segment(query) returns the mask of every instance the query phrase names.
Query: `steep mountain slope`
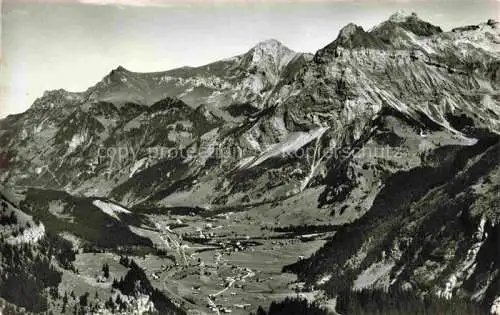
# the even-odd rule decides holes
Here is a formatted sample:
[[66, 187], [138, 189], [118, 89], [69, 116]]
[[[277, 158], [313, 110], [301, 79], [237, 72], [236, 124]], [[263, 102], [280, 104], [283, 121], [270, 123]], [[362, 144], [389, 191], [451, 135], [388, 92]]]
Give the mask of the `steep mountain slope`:
[[[26, 120], [6, 119], [3, 123], [3, 128], [14, 131], [14, 136], [6, 140], [5, 153], [9, 159], [7, 171], [3, 176], [7, 176], [8, 180], [21, 185], [72, 190], [87, 190], [92, 188], [92, 194], [102, 195], [106, 193], [106, 184], [126, 179], [141, 166], [139, 162], [148, 152], [158, 147], [175, 149], [184, 147], [206, 131], [218, 124], [217, 120], [201, 108], [193, 109], [181, 101], [168, 98], [156, 103], [149, 107], [128, 103], [119, 108], [111, 103], [99, 102], [80, 106], [67, 113], [67, 108], [44, 111], [35, 107], [26, 113]], [[37, 119], [36, 123], [30, 119]]]
[[[402, 123], [402, 138], [410, 137], [408, 148], [375, 144], [367, 147], [373, 149], [396, 150], [408, 159], [397, 159], [406, 167], [420, 165], [412, 156], [446, 143], [467, 145], [475, 143], [474, 136], [482, 128], [499, 132], [499, 112], [497, 104], [497, 83], [490, 80], [488, 69], [493, 66], [493, 52], [478, 50], [483, 62], [489, 64], [474, 69], [474, 74], [470, 75], [458, 69], [464, 65], [460, 64], [453, 68], [426, 60], [433, 58], [422, 50], [404, 49], [375, 49], [363, 47], [348, 49], [338, 46], [333, 54], [320, 60], [293, 64], [293, 79], [285, 78], [279, 82], [268, 98], [267, 108], [251, 115], [236, 127], [226, 125], [218, 131], [204, 135], [199, 143], [192, 145], [192, 152], [204, 152], [203, 156], [194, 154], [194, 158], [183, 160], [187, 173], [169, 180], [161, 179], [157, 191], [166, 190], [152, 198], [164, 205], [186, 202], [225, 204], [256, 203], [277, 200], [301, 192], [312, 180], [318, 185], [328, 172], [330, 177], [348, 171], [330, 168], [363, 147], [373, 132], [382, 133], [377, 122], [395, 115]], [[122, 186], [115, 189], [115, 197], [122, 201], [135, 203], [144, 198], [144, 192], [136, 193]], [[158, 179], [147, 172], [135, 178], [149, 188]], [[326, 188], [324, 202], [334, 198], [331, 191], [338, 191], [339, 187], [335, 184]], [[498, 35], [498, 30], [489, 26], [484, 32]], [[242, 178], [253, 179], [252, 183], [239, 184]], [[349, 172], [360, 172], [359, 166], [351, 166]], [[188, 189], [189, 194], [172, 194]], [[178, 165], [173, 160], [163, 165]], [[178, 178], [185, 182], [178, 186]], [[131, 198], [121, 199], [127, 193]], [[182, 168], [177, 168], [175, 172], [182, 172]], [[124, 184], [131, 187], [136, 184]]]
[[45, 223], [46, 228], [53, 234], [70, 235], [70, 239], [75, 240], [81, 247], [90, 247], [94, 246], [115, 248], [119, 246], [152, 246], [151, 241], [132, 232], [129, 225], [141, 226], [141, 219], [132, 215], [128, 210], [114, 203], [104, 199], [95, 199], [74, 197], [64, 192], [41, 190], [28, 190], [21, 205], [27, 213], [31, 214], [35, 219]]
[[314, 283], [319, 280], [332, 279], [326, 284], [334, 293], [353, 285], [359, 288], [373, 285], [383, 287], [390, 285], [398, 286], [402, 285], [418, 290], [440, 294], [451, 297], [457, 294], [469, 294], [480, 300], [486, 295], [491, 302], [491, 293], [497, 290], [495, 275], [498, 270], [498, 258], [493, 248], [498, 246], [497, 234], [499, 197], [498, 193], [499, 153], [498, 136], [481, 139], [477, 144], [468, 147], [444, 146], [428, 153], [422, 166], [406, 171], [399, 171], [387, 179], [383, 188], [376, 197], [370, 210], [361, 218], [339, 230], [334, 239], [309, 260], [300, 262], [294, 267], [301, 275]]
[[0, 283], [0, 296], [13, 306], [4, 312], [9, 310], [14, 314], [22, 314], [26, 311], [40, 313], [49, 310], [50, 292], [56, 291], [62, 275], [51, 262], [51, 255], [59, 256], [58, 252], [62, 249], [55, 241], [46, 235], [43, 223], [34, 221], [32, 217], [23, 212], [19, 206], [19, 200], [16, 195], [10, 193], [5, 187], [0, 186], [0, 232], [1, 236], [0, 249], [0, 268], [1, 272]]
[[[37, 186], [87, 192], [98, 195], [105, 195], [110, 187], [124, 180], [141, 168], [155, 163], [156, 159], [142, 159], [154, 151], [166, 154], [167, 150], [180, 150], [210, 129], [225, 121], [230, 124], [242, 120], [232, 116], [229, 110], [240, 104], [247, 104], [252, 108], [262, 107], [262, 102], [290, 62], [296, 59], [301, 60], [308, 56], [293, 52], [274, 39], [258, 44], [245, 54], [227, 60], [196, 68], [182, 68], [160, 73], [132, 73], [121, 67], [113, 71], [95, 86], [82, 93], [72, 93], [61, 90], [48, 92], [23, 114], [10, 116], [1, 122], [2, 156], [7, 167], [3, 168], [2, 179], [22, 185]], [[229, 106], [228, 111], [220, 109]]]
[[[1, 311], [7, 314], [40, 314], [48, 312], [59, 314], [64, 314], [70, 309], [79, 314], [99, 314], [112, 312], [141, 314], [147, 312], [166, 314], [186, 314], [183, 310], [150, 284], [144, 273], [133, 261], [130, 265], [131, 269], [121, 281], [122, 288], [117, 292], [106, 290], [109, 297], [108, 301], [101, 300], [97, 295], [90, 297], [88, 292], [76, 298], [73, 290], [65, 292], [67, 277], [74, 277], [72, 285], [82, 287], [93, 279], [84, 275], [75, 267], [78, 254], [87, 251], [94, 251], [94, 255], [106, 249], [110, 251], [115, 250], [127, 250], [148, 249], [153, 252], [153, 245], [149, 239], [133, 233], [131, 225], [139, 226], [143, 219], [109, 200], [101, 199], [78, 198], [62, 192], [31, 189], [26, 192], [13, 192], [0, 185], [0, 271], [0, 295], [2, 299]], [[98, 276], [97, 287], [111, 288], [108, 265], [108, 276]], [[137, 272], [143, 272], [140, 279], [132, 278]]]

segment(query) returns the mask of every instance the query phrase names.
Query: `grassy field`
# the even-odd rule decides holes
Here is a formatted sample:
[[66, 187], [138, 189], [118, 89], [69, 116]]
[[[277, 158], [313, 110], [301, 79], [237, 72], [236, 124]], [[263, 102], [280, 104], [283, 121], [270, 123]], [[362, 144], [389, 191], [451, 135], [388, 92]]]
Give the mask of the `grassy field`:
[[[274, 232], [267, 227], [272, 225], [272, 218], [267, 225], [256, 224], [258, 213], [243, 212], [219, 214], [213, 217], [187, 216], [151, 214], [149, 219], [162, 229], [155, 232], [150, 230], [148, 233], [168, 234], [182, 243], [187, 259], [187, 266], [175, 249], [171, 248], [166, 251], [176, 257], [177, 264], [171, 260], [153, 255], [133, 259], [145, 270], [153, 285], [159, 288], [171, 298], [182, 303], [185, 308], [210, 313], [209, 299], [218, 306], [220, 311], [229, 310], [234, 314], [246, 314], [257, 309], [258, 305], [268, 305], [275, 299], [282, 299], [295, 293], [292, 285], [296, 280], [295, 275], [281, 273], [281, 266], [295, 262], [302, 257], [307, 257], [324, 244], [324, 238], [332, 232], [323, 233], [318, 239], [306, 242], [300, 240], [297, 235], [277, 240], [276, 235], [291, 235], [288, 230], [285, 234]], [[197, 242], [190, 242], [191, 237]]]
[[[96, 292], [97, 292], [101, 300], [107, 300], [111, 295], [111, 285], [114, 277], [118, 279], [124, 276], [127, 272], [127, 268], [119, 264], [119, 256], [111, 253], [83, 253], [77, 255], [75, 260], [73, 263], [78, 272], [77, 274], [65, 270], [63, 273], [62, 281], [59, 287], [59, 292], [62, 296], [66, 291], [69, 295], [73, 291], [77, 297], [89, 291], [90, 296], [94, 297]], [[106, 263], [109, 265], [110, 275], [109, 279], [104, 282], [99, 282], [97, 277], [102, 276], [102, 266]]]

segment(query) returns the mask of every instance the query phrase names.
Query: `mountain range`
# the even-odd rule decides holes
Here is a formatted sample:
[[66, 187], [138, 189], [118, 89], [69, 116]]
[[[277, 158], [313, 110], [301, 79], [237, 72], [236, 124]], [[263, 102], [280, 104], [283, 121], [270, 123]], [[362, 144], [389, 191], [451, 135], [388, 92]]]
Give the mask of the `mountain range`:
[[[85, 250], [120, 255], [127, 247], [157, 247], [157, 237], [146, 230], [165, 215], [177, 221], [191, 220], [192, 227], [183, 227], [184, 241], [195, 226], [229, 213], [248, 218], [257, 227], [331, 226], [332, 230], [310, 256], [293, 261], [276, 261], [283, 272], [294, 273], [307, 292], [323, 292], [326, 301], [347, 290], [403, 288], [421, 296], [471, 300], [500, 315], [500, 35], [498, 23], [494, 20], [444, 31], [412, 14], [397, 13], [368, 31], [352, 23], [341, 29], [337, 38], [314, 54], [295, 52], [273, 38], [257, 44], [245, 53], [199, 67], [186, 67], [154, 73], [136, 73], [119, 66], [84, 92], [48, 91], [25, 112], [0, 119], [2, 198], [16, 211], [29, 216], [33, 222], [22, 233], [44, 226], [42, 234], [58, 236]], [[172, 293], [166, 295], [178, 304], [168, 309], [202, 310], [204, 305], [178, 292]], [[65, 268], [63, 277], [79, 278]], [[20, 242], [39, 243], [39, 236]], [[139, 292], [155, 296], [149, 287]], [[3, 294], [6, 302], [19, 303]], [[151, 298], [157, 311], [161, 303]], [[263, 233], [254, 237], [264, 243]], [[217, 312], [227, 309], [214, 304]], [[47, 308], [57, 309], [55, 301]]]

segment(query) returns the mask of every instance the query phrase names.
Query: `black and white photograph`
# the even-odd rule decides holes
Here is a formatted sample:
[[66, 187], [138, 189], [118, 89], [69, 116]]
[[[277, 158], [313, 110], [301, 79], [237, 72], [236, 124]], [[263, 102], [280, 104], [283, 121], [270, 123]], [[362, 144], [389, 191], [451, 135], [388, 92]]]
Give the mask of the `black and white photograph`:
[[91, 315], [500, 315], [500, 0], [0, 0], [0, 314]]

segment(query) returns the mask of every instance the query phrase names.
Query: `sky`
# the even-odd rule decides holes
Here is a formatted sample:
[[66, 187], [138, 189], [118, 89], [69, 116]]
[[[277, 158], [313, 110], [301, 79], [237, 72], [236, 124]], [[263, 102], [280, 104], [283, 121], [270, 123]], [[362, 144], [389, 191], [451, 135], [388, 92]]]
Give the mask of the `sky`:
[[25, 111], [44, 91], [62, 88], [71, 91], [82, 91], [98, 82], [113, 69], [120, 65], [132, 71], [143, 72], [160, 71], [188, 65], [196, 66], [243, 53], [259, 42], [274, 37], [293, 50], [313, 53], [334, 40], [342, 27], [351, 22], [368, 29], [385, 20], [396, 11], [416, 12], [421, 18], [441, 27], [445, 30], [458, 26], [483, 22], [490, 18], [500, 19], [500, 0], [264, 0], [24, 0], [0, 0], [1, 6], [0, 107], [0, 117]]

